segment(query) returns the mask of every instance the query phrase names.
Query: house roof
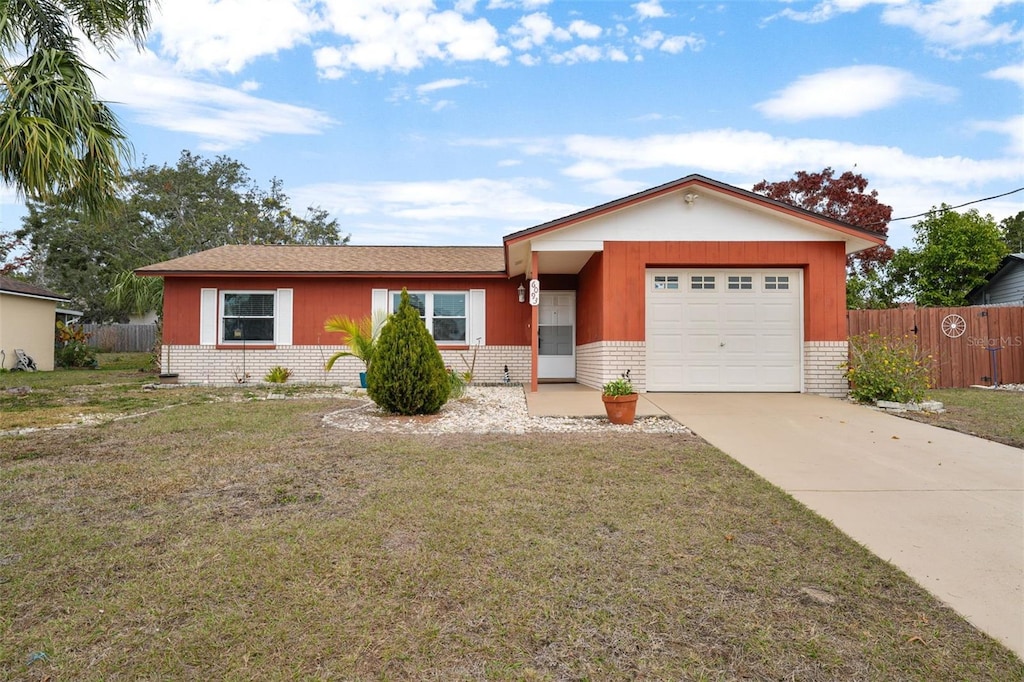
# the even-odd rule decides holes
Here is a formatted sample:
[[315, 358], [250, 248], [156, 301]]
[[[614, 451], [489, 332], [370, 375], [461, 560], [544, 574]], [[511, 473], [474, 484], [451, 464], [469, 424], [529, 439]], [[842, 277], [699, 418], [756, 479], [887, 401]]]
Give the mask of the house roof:
[[68, 301], [68, 298], [37, 285], [3, 276], [0, 276], [0, 292], [16, 295], [60, 301]]
[[572, 214], [504, 236], [505, 245], [545, 232], [557, 229], [610, 212], [692, 185], [701, 185], [734, 197], [771, 208], [787, 214], [805, 218], [822, 226], [834, 229], [846, 234], [870, 241], [876, 245], [885, 244], [885, 237], [879, 233], [783, 202], [778, 201], [698, 174], [692, 174], [685, 177]]
[[[601, 250], [596, 243], [608, 237], [589, 239], [584, 236], [574, 240], [572, 234], [587, 225], [596, 225], [620, 212], [632, 211], [643, 205], [658, 202], [670, 196], [679, 195], [679, 205], [701, 205], [701, 196], [713, 196], [719, 205], [746, 209], [749, 213], [773, 218], [775, 222], [817, 233], [816, 240], [842, 241], [847, 255], [884, 244], [886, 239], [884, 235], [699, 175], [692, 174], [685, 177], [505, 236], [506, 264], [510, 277], [522, 273], [531, 276], [530, 253], [539, 252], [538, 270], [542, 272], [574, 273], [580, 270], [595, 250]], [[644, 230], [625, 228], [620, 239], [628, 240], [643, 237]], [[715, 225], [714, 234], [727, 241], [731, 223]], [[563, 240], [558, 249], [536, 248], [543, 240]], [[774, 232], [758, 236], [747, 233], [742, 239], [755, 241], [772, 240]], [[686, 239], [689, 226], [679, 223], [678, 238]], [[708, 237], [707, 224], [703, 224], [705, 241]], [[697, 220], [693, 226], [701, 226]]]
[[141, 276], [236, 274], [298, 275], [305, 274], [330, 274], [344, 276], [393, 274], [413, 275], [504, 275], [504, 247], [430, 246], [349, 246], [239, 245], [226, 245], [220, 247], [140, 268], [135, 272]]

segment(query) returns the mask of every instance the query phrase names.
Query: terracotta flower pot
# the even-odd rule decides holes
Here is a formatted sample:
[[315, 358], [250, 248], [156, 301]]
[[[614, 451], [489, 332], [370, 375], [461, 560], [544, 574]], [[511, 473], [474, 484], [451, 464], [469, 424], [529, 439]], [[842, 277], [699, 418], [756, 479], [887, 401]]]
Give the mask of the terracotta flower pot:
[[604, 403], [609, 421], [614, 424], [621, 424], [626, 425], [633, 424], [635, 417], [636, 406], [638, 398], [638, 394], [634, 393], [629, 395], [619, 396], [612, 396], [602, 395], [602, 399]]

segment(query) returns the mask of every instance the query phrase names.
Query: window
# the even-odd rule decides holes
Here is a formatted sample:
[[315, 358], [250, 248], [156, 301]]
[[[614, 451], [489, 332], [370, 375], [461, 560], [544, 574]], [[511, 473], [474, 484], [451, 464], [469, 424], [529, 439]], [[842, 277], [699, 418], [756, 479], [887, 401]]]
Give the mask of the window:
[[221, 293], [221, 331], [220, 342], [227, 344], [250, 342], [274, 344], [275, 316], [275, 292], [226, 292]]
[[778, 276], [766, 275], [764, 278], [764, 286], [765, 290], [789, 290], [789, 276]]
[[690, 277], [690, 286], [691, 290], [715, 290], [715, 276], [705, 276], [697, 275]]
[[735, 276], [731, 274], [728, 278], [727, 287], [730, 290], [752, 290], [752, 276], [741, 275]]
[[675, 275], [654, 275], [654, 290], [675, 290], [679, 289], [679, 278]]
[[[467, 344], [467, 294], [463, 292], [409, 292], [410, 303], [418, 312], [434, 339], [439, 345], [448, 344]], [[391, 313], [398, 309], [401, 297], [400, 292], [391, 292]]]

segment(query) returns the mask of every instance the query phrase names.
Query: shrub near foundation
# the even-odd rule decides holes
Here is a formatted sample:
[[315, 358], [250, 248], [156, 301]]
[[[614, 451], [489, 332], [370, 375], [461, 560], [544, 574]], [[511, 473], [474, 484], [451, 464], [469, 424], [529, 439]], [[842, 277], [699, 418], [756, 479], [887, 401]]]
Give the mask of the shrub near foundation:
[[930, 357], [923, 356], [913, 339], [906, 337], [885, 337], [872, 333], [850, 338], [850, 357], [843, 376], [851, 382], [851, 397], [860, 402], [871, 402], [879, 400], [902, 402], [922, 402], [929, 387]]
[[403, 289], [398, 309], [381, 330], [374, 356], [374, 361], [367, 371], [367, 391], [371, 399], [384, 410], [401, 415], [436, 414], [449, 398], [451, 387], [450, 378], [436, 344], [426, 328], [417, 311], [410, 303], [407, 291]]

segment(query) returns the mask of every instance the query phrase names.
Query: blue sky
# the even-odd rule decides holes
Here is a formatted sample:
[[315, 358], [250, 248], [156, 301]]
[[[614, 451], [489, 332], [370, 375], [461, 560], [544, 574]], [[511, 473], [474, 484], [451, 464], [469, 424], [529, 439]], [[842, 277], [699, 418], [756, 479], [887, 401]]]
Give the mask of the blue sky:
[[[998, 0], [824, 0], [820, 2], [571, 2], [535, 0], [163, 0], [145, 53], [125, 47], [115, 62], [94, 54], [89, 59], [105, 76], [98, 85], [101, 96], [111, 101], [130, 134], [139, 161], [174, 164], [182, 149], [239, 159], [263, 187], [278, 176], [297, 209], [313, 203], [329, 210], [356, 244], [500, 244], [500, 236], [695, 172], [748, 189], [756, 181], [788, 179], [796, 170], [851, 169], [864, 174], [897, 216], [917, 214], [943, 202], [954, 205], [1024, 187], [1024, 3]], [[0, 229], [15, 229], [24, 211], [12, 192], [0, 193]], [[1024, 209], [1023, 192], [976, 206], [1000, 219]], [[909, 245], [913, 219], [890, 225], [890, 244]]]

